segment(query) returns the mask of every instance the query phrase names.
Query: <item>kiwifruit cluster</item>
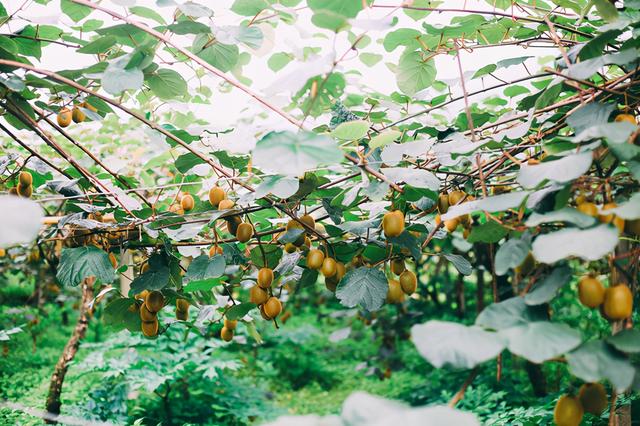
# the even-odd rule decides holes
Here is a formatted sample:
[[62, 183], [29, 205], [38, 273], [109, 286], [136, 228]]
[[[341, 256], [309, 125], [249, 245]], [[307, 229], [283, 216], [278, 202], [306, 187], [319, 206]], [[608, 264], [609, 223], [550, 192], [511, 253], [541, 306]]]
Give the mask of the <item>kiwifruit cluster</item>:
[[608, 405], [608, 398], [604, 386], [598, 383], [585, 383], [580, 388], [577, 395], [566, 394], [560, 397], [557, 402], [554, 409], [554, 421], [557, 426], [580, 426], [585, 412], [597, 416], [601, 415]]
[[621, 284], [616, 285], [605, 288], [601, 282], [595, 276], [587, 275], [580, 278], [578, 285], [578, 298], [583, 305], [589, 308], [599, 308], [602, 315], [606, 318], [612, 321], [619, 321], [630, 317], [633, 310], [633, 294], [627, 285]]
[[31, 173], [27, 171], [21, 171], [18, 178], [18, 184], [14, 187], [9, 188], [9, 194], [12, 195], [21, 196], [26, 198], [30, 198], [33, 193], [33, 178]]
[[82, 111], [83, 108], [94, 112], [98, 110], [86, 101], [73, 106], [71, 110], [67, 107], [62, 107], [58, 112], [56, 119], [59, 126], [65, 128], [69, 126], [71, 122], [78, 123], [85, 121], [86, 115], [84, 111]]
[[165, 301], [163, 294], [159, 291], [153, 291], [143, 290], [140, 294], [135, 295], [135, 299], [143, 301], [139, 308], [139, 313], [141, 321], [141, 327], [143, 334], [147, 337], [153, 337], [157, 336], [159, 329], [159, 324], [157, 316], [157, 313], [164, 307]]

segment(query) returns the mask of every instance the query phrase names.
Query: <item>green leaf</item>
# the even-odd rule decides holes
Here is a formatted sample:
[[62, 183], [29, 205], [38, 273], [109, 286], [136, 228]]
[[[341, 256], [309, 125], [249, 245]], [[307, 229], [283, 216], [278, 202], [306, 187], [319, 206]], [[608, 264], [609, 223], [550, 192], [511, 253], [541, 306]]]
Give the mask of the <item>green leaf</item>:
[[0, 49], [6, 50], [5, 51], [15, 55], [19, 53], [19, 48], [17, 44], [10, 38], [6, 36], [0, 36]]
[[258, 141], [253, 152], [253, 165], [262, 170], [273, 170], [282, 175], [295, 176], [300, 176], [306, 171], [313, 169], [321, 165], [331, 165], [338, 164], [344, 157], [335, 142], [329, 137], [309, 132], [303, 132], [295, 133], [286, 131], [270, 132]]
[[495, 243], [499, 241], [507, 235], [508, 230], [495, 221], [489, 220], [488, 222], [472, 228], [471, 232], [467, 239], [468, 243], [475, 243], [479, 242], [490, 243]]
[[440, 187], [440, 180], [429, 170], [404, 167], [389, 167], [381, 169], [382, 173], [395, 183], [404, 182], [409, 185], [416, 188], [425, 188], [437, 192]]
[[449, 261], [453, 264], [457, 271], [463, 275], [467, 276], [471, 274], [473, 270], [471, 263], [467, 259], [460, 255], [456, 254], [444, 254], [443, 256]]
[[206, 162], [195, 154], [190, 152], [179, 156], [176, 160], [174, 164], [178, 171], [184, 174], [186, 173], [194, 167], [199, 164], [203, 164]]
[[477, 326], [467, 326], [456, 323], [433, 320], [422, 324], [416, 324], [411, 329], [412, 340], [420, 354], [431, 364], [438, 369], [448, 365], [454, 368], [469, 369], [494, 358], [502, 352], [506, 343], [503, 338], [496, 333], [488, 332]]
[[251, 303], [242, 303], [233, 306], [225, 312], [225, 317], [230, 320], [237, 320], [241, 319], [250, 311], [258, 305]]
[[524, 296], [525, 303], [530, 306], [543, 304], [552, 300], [555, 296], [558, 290], [570, 282], [572, 274], [571, 268], [567, 266], [561, 266], [556, 268], [541, 281], [536, 283], [535, 287]]
[[359, 54], [359, 58], [363, 64], [368, 65], [366, 66], [372, 67], [383, 59], [383, 55], [372, 53], [367, 52], [363, 52]]
[[62, 12], [71, 18], [74, 22], [78, 22], [83, 19], [87, 17], [92, 11], [92, 9], [86, 6], [75, 3], [70, 0], [61, 0], [60, 4]]
[[495, 255], [495, 273], [499, 276], [505, 275], [509, 270], [518, 266], [523, 263], [530, 250], [530, 238], [528, 239], [510, 239], [501, 245]]
[[442, 2], [441, 1], [425, 0], [413, 0], [411, 5], [418, 9], [409, 9], [407, 8], [403, 9], [403, 13], [415, 21], [421, 20], [430, 14], [431, 12], [427, 10], [416, 10], [422, 8], [435, 8], [439, 6]]
[[617, 392], [622, 392], [631, 386], [635, 373], [635, 369], [625, 356], [603, 341], [599, 340], [595, 340], [584, 344], [574, 351], [566, 355], [570, 372], [575, 376], [587, 382], [598, 382], [605, 379], [611, 383]]
[[210, 258], [207, 255], [203, 254], [194, 259], [189, 266], [184, 277], [185, 284], [194, 281], [201, 281], [221, 277], [224, 273], [225, 267], [226, 265], [224, 256], [218, 255]]
[[261, 198], [269, 194], [272, 194], [280, 198], [285, 199], [290, 197], [298, 191], [300, 184], [298, 179], [276, 175], [266, 176], [262, 183], [256, 188], [253, 197], [256, 199]]
[[269, 2], [266, 0], [235, 0], [230, 9], [235, 13], [244, 16], [252, 17], [256, 15], [262, 11], [270, 6]]
[[270, 69], [275, 72], [279, 71], [283, 68], [294, 59], [292, 55], [288, 53], [282, 52], [277, 52], [272, 55], [267, 62]]
[[332, 136], [338, 139], [347, 140], [357, 140], [362, 138], [366, 136], [371, 125], [368, 121], [362, 120], [355, 120], [340, 124], [331, 132]]
[[150, 88], [159, 99], [166, 100], [181, 97], [188, 94], [187, 83], [179, 73], [170, 69], [159, 69], [145, 79]]
[[140, 69], [136, 68], [127, 69], [126, 67], [129, 61], [130, 55], [126, 55], [110, 63], [102, 76], [102, 85], [104, 90], [113, 95], [118, 95], [126, 90], [137, 90], [142, 86], [144, 79], [144, 74]]
[[378, 268], [361, 267], [350, 271], [342, 278], [336, 290], [336, 296], [344, 307], [353, 307], [358, 305], [368, 311], [374, 311], [379, 309], [383, 304], [386, 298], [388, 290], [388, 282], [384, 273]]
[[415, 51], [407, 50], [400, 57], [396, 73], [396, 79], [399, 89], [404, 93], [408, 95], [413, 95], [420, 91], [430, 87], [435, 80], [436, 76], [436, 70], [434, 62], [432, 59], [425, 60], [421, 51]]
[[149, 270], [143, 274], [136, 277], [132, 282], [130, 287], [129, 296], [131, 296], [141, 292], [144, 290], [161, 290], [169, 284], [171, 277], [171, 268], [166, 264], [166, 260], [160, 255], [152, 255], [149, 260]]
[[618, 242], [618, 231], [616, 227], [607, 224], [603, 224], [596, 227], [584, 230], [570, 228], [538, 236], [533, 243], [532, 250], [534, 257], [540, 262], [550, 264], [569, 257], [577, 257], [587, 260], [594, 261], [600, 259], [609, 253], [613, 251]]
[[[251, 261], [256, 267], [260, 268], [264, 267], [268, 267], [272, 269], [276, 268], [282, 256], [283, 252], [280, 246], [276, 244], [264, 244], [264, 243], [259, 246], [253, 247], [250, 252]], [[266, 264], [264, 259], [266, 257]], [[263, 257], [263, 253], [264, 251], [264, 258]]]
[[475, 79], [491, 73], [493, 72], [497, 69], [497, 65], [495, 64], [489, 64], [479, 69], [472, 77], [472, 79]]
[[608, 22], [612, 22], [618, 19], [619, 14], [617, 9], [615, 5], [608, 0], [593, 0], [593, 1], [598, 12], [601, 17]]
[[539, 213], [533, 212], [524, 224], [528, 227], [534, 227], [544, 223], [554, 223], [559, 222], [572, 224], [582, 228], [586, 228], [595, 224], [596, 220], [595, 218], [580, 212], [574, 208], [566, 207], [561, 209], [544, 213]]
[[480, 313], [476, 319], [475, 324], [482, 327], [494, 330], [502, 330], [516, 326], [525, 325], [533, 321], [546, 320], [545, 310], [540, 308], [527, 306], [522, 297], [516, 296], [497, 303], [493, 303], [487, 307]]
[[634, 329], [625, 329], [614, 335], [607, 338], [606, 341], [618, 350], [627, 353], [640, 353], [640, 330]]
[[369, 143], [369, 147], [372, 149], [381, 148], [393, 142], [401, 136], [403, 133], [395, 130], [385, 130], [372, 138]]
[[207, 292], [216, 287], [222, 284], [222, 282], [220, 278], [211, 279], [195, 280], [190, 282], [185, 285], [182, 290], [187, 293], [198, 291], [203, 291]]
[[97, 281], [102, 284], [107, 284], [111, 283], [117, 278], [107, 253], [100, 249], [94, 246], [85, 246], [87, 247], [69, 248], [63, 249], [61, 255], [56, 276], [57, 280], [64, 286], [77, 286], [84, 280], [89, 277], [95, 277]]
[[242, 43], [253, 49], [259, 49], [262, 44], [264, 37], [261, 28], [254, 26], [249, 27], [247, 26], [222, 26], [215, 29], [215, 38], [222, 43], [229, 45], [234, 45], [240, 43]]
[[194, 44], [194, 52], [201, 58], [213, 66], [224, 72], [231, 71], [238, 61], [239, 57], [239, 50], [237, 45], [229, 45], [216, 42], [206, 47], [205, 47], [209, 40], [208, 36], [204, 35], [204, 37], [198, 36]]
[[167, 29], [176, 34], [182, 35], [191, 34], [206, 34], [211, 32], [211, 28], [205, 24], [194, 21], [189, 20], [185, 21], [181, 21], [167, 26]]
[[77, 50], [78, 53], [89, 54], [94, 54], [103, 53], [116, 44], [117, 40], [116, 37], [110, 36], [103, 36], [105, 37], [100, 37], [82, 47]]
[[153, 20], [161, 25], [166, 25], [165, 19], [158, 13], [152, 9], [147, 7], [141, 6], [134, 6], [129, 8], [129, 11], [134, 14], [141, 17]]
[[540, 363], [559, 356], [577, 347], [581, 342], [581, 337], [579, 332], [564, 324], [553, 323], [546, 321], [537, 321], [506, 329], [501, 331], [500, 335], [505, 337], [508, 342], [508, 349], [513, 353], [535, 363]]
[[591, 165], [593, 156], [592, 151], [586, 151], [581, 153], [568, 155], [557, 160], [548, 161], [535, 165], [522, 164], [518, 175], [517, 180], [524, 188], [532, 188], [547, 180], [559, 183], [563, 183], [573, 181], [588, 171]]
[[509, 193], [497, 195], [458, 204], [450, 207], [446, 214], [442, 215], [442, 220], [447, 220], [478, 211], [485, 211], [490, 213], [503, 211], [520, 206], [529, 193], [522, 191], [515, 191]]
[[343, 16], [349, 18], [354, 18], [362, 9], [362, 1], [327, 0], [308, 0], [307, 3], [311, 10], [315, 12], [320, 11], [329, 11]]
[[611, 114], [616, 107], [613, 103], [604, 104], [599, 102], [590, 102], [580, 107], [567, 117], [566, 122], [575, 129], [576, 134], [591, 127], [607, 123]]

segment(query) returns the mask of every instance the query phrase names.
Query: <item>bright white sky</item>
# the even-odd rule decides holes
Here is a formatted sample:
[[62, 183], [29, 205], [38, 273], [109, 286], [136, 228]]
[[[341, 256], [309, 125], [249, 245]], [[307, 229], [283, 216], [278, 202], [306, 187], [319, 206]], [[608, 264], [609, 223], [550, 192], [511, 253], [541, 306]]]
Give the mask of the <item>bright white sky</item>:
[[[319, 30], [310, 23], [310, 11], [301, 10], [296, 26], [280, 24], [275, 30], [269, 25], [261, 24], [265, 37], [262, 48], [253, 53], [253, 58], [250, 64], [244, 67], [243, 74], [253, 81], [251, 87], [268, 97], [271, 102], [281, 106], [289, 104], [290, 95], [303, 85], [307, 78], [318, 73], [318, 66], [311, 67], [313, 74], [309, 74], [309, 65], [299, 61], [293, 61], [277, 74], [268, 69], [267, 60], [274, 52], [290, 52], [297, 56], [304, 46], [323, 46], [323, 55], [333, 53], [340, 56], [351, 46], [344, 31], [335, 37], [333, 33]], [[222, 93], [217, 89], [220, 81], [216, 76], [206, 76], [205, 81], [214, 91], [210, 105], [171, 103], [162, 107], [183, 111], [190, 110], [211, 123], [210, 129], [221, 130], [235, 126], [242, 117], [251, 117], [263, 112], [268, 112], [268, 119], [256, 121], [254, 128], [242, 127], [246, 137], [239, 143], [238, 134], [234, 135], [234, 146], [230, 147], [224, 140], [225, 148], [241, 152], [250, 150], [255, 142], [255, 135], [264, 129], [291, 129], [291, 125], [280, 117], [254, 102], [246, 95], [235, 89], [229, 93]], [[402, 49], [389, 54], [375, 40], [382, 40], [386, 32], [397, 28], [408, 27], [420, 28], [421, 21], [415, 22], [398, 9], [392, 14], [400, 19], [396, 27], [368, 30], [360, 28], [368, 20], [381, 20], [392, 9], [367, 9], [361, 13], [353, 24], [355, 34], [365, 31], [375, 41], [362, 51], [385, 55], [384, 59], [372, 68], [365, 66], [355, 54], [349, 56], [337, 70], [357, 69], [362, 73], [361, 77], [353, 76], [352, 92], [360, 93], [367, 88], [384, 93], [390, 93], [397, 88], [394, 75], [384, 63], [395, 63]], [[500, 83], [491, 77], [467, 81], [475, 71], [485, 65], [510, 57], [529, 56], [547, 56], [556, 54], [555, 46], [548, 48], [524, 48], [516, 46], [484, 49], [471, 53], [464, 52], [461, 57], [469, 91]], [[68, 48], [56, 45], [51, 45], [44, 49], [44, 55], [39, 65], [46, 69], [55, 70], [84, 67], [96, 61], [92, 55], [73, 54]], [[74, 24], [67, 16], [60, 13], [59, 0], [54, 0], [47, 6], [32, 3], [18, 15], [35, 23], [69, 26]], [[230, 11], [233, 0], [203, 0], [199, 2], [214, 10], [213, 24], [218, 26], [237, 25], [245, 19]], [[450, 84], [454, 95], [461, 94], [458, 69], [454, 57], [441, 55], [435, 58], [439, 79]], [[109, 0], [101, 4], [124, 14], [125, 8], [117, 4], [138, 5], [151, 7], [170, 20], [174, 7], [157, 8], [154, 0]], [[447, 7], [491, 10], [491, 6], [480, 0], [454, 0], [443, 2]], [[521, 65], [497, 71], [500, 78], [508, 80], [526, 75]], [[451, 13], [432, 13], [425, 19], [431, 24], [445, 24], [457, 14]], [[93, 12], [89, 18], [105, 20], [106, 25], [115, 25], [111, 18], [99, 12]], [[530, 72], [537, 72], [540, 66], [534, 58], [527, 62]], [[456, 115], [462, 107], [462, 103], [456, 103], [449, 107], [448, 114]], [[16, 0], [4, 1], [10, 12], [23, 2]], [[375, 4], [398, 5], [401, 0], [378, 0]], [[178, 66], [178, 70], [186, 77], [192, 74], [185, 66]], [[189, 46], [190, 40], [186, 37], [176, 37], [184, 47]], [[327, 116], [319, 118], [317, 122], [307, 121], [310, 126], [327, 122]], [[20, 24], [15, 21], [10, 29], [17, 30]], [[274, 84], [280, 78], [282, 83], [274, 90]], [[429, 99], [433, 95], [427, 91], [424, 98]], [[321, 32], [327, 37], [317, 37]]]

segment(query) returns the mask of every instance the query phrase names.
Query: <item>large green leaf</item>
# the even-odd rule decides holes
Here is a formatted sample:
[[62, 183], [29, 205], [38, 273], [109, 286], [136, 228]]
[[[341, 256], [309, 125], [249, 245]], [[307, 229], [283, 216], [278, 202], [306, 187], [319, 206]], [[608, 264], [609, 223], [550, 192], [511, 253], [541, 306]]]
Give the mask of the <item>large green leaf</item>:
[[495, 273], [499, 276], [505, 275], [509, 270], [522, 264], [530, 250], [530, 237], [528, 238], [513, 238], [503, 243], [496, 252], [494, 265]]
[[62, 12], [71, 18], [74, 22], [78, 22], [83, 19], [87, 17], [93, 10], [89, 7], [75, 3], [70, 0], [61, 0], [60, 5]]
[[516, 296], [498, 303], [494, 303], [485, 308], [476, 319], [475, 324], [482, 327], [495, 330], [502, 330], [517, 326], [525, 325], [533, 321], [546, 320], [544, 310], [528, 306], [525, 303], [524, 298]]
[[184, 282], [189, 283], [193, 281], [201, 281], [213, 278], [217, 278], [223, 275], [226, 265], [224, 256], [218, 255], [211, 257], [203, 254], [194, 259], [190, 264], [184, 277]]
[[97, 281], [102, 284], [107, 284], [112, 282], [116, 279], [116, 275], [107, 253], [100, 249], [94, 246], [84, 246], [86, 247], [69, 248], [63, 249], [61, 255], [57, 271], [56, 277], [63, 286], [77, 286], [84, 280], [89, 277], [95, 277]]
[[436, 70], [434, 62], [432, 59], [425, 60], [424, 54], [420, 51], [415, 51], [407, 50], [400, 57], [396, 73], [396, 78], [397, 84], [401, 91], [408, 95], [413, 95], [420, 91], [430, 87], [435, 80], [436, 76]]
[[305, 172], [321, 165], [331, 165], [338, 164], [343, 158], [341, 151], [333, 140], [329, 137], [308, 132], [295, 133], [287, 131], [271, 132], [258, 141], [253, 152], [253, 162], [254, 166], [263, 170], [273, 170], [282, 175], [299, 176]]
[[513, 353], [523, 357], [531, 362], [538, 363], [557, 357], [577, 347], [581, 342], [581, 333], [565, 324], [559, 324], [546, 321], [537, 321], [510, 328], [500, 331], [500, 334], [506, 338], [508, 342], [508, 349]]
[[502, 211], [519, 206], [529, 194], [528, 192], [516, 191], [508, 193], [497, 195], [458, 204], [450, 207], [446, 214], [442, 215], [442, 220], [448, 220], [463, 215], [478, 211], [497, 212]]
[[483, 242], [484, 243], [495, 243], [499, 241], [507, 235], [508, 231], [507, 229], [495, 221], [489, 219], [486, 223], [473, 227], [467, 239], [469, 243]]
[[609, 380], [617, 391], [621, 392], [629, 388], [633, 381], [635, 374], [635, 369], [628, 359], [622, 354], [606, 343], [600, 340], [587, 342], [574, 351], [566, 354], [570, 372], [577, 377], [587, 382], [597, 382], [604, 379]]
[[587, 260], [598, 260], [613, 251], [618, 242], [618, 230], [614, 226], [603, 224], [596, 227], [584, 230], [575, 228], [565, 229], [538, 236], [534, 241], [532, 245], [532, 251], [535, 258], [540, 262], [551, 264], [563, 259], [575, 256]]
[[590, 168], [593, 156], [590, 150], [582, 153], [570, 155], [557, 160], [547, 161], [537, 165], [532, 165], [522, 164], [518, 177], [518, 181], [524, 188], [531, 188], [536, 186], [542, 182], [548, 180], [560, 183], [569, 182], [581, 176]]
[[586, 228], [595, 224], [596, 220], [595, 218], [582, 213], [575, 209], [568, 207], [566, 207], [561, 209], [544, 213], [532, 213], [525, 223], [527, 227], [534, 227], [544, 223], [549, 223], [560, 222], [573, 224], [581, 228]]
[[614, 335], [607, 338], [606, 341], [620, 351], [627, 353], [640, 353], [640, 330], [634, 329], [625, 329]]
[[239, 49], [237, 45], [229, 45], [217, 42], [210, 42], [208, 35], [199, 35], [194, 42], [193, 49], [196, 54], [205, 61], [222, 71], [225, 72], [231, 71], [237, 63], [239, 58]]
[[412, 340], [420, 354], [430, 363], [437, 368], [445, 366], [468, 369], [494, 358], [507, 346], [505, 340], [496, 333], [486, 331], [476, 326], [467, 326], [456, 323], [433, 320], [422, 324], [414, 325], [411, 330]]
[[146, 77], [146, 81], [149, 87], [158, 98], [165, 100], [181, 97], [187, 94], [187, 84], [183, 77], [177, 72], [171, 69], [161, 68]]
[[558, 290], [570, 282], [572, 274], [571, 268], [567, 266], [561, 266], [556, 268], [542, 280], [536, 283], [532, 290], [527, 293], [524, 297], [525, 303], [530, 306], [543, 304], [548, 302], [554, 298]]
[[335, 128], [332, 132], [332, 136], [338, 139], [349, 140], [357, 140], [362, 138], [367, 135], [371, 124], [367, 121], [363, 120], [355, 120], [342, 123]]
[[358, 305], [369, 311], [374, 311], [379, 309], [383, 304], [386, 298], [388, 290], [388, 282], [384, 273], [378, 268], [361, 267], [350, 271], [343, 277], [338, 286], [336, 292], [336, 296], [344, 306], [353, 307]]

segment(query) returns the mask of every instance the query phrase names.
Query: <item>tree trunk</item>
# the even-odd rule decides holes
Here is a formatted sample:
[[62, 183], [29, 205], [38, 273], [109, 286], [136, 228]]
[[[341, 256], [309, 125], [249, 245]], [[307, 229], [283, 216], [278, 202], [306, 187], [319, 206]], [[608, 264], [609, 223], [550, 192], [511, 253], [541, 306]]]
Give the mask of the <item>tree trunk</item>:
[[[73, 360], [77, 352], [79, 345], [85, 334], [88, 326], [89, 316], [89, 304], [93, 295], [93, 285], [95, 281], [95, 277], [89, 277], [84, 280], [82, 284], [82, 296], [79, 313], [79, 317], [73, 332], [64, 349], [55, 367], [53, 374], [51, 378], [49, 391], [46, 402], [46, 410], [50, 413], [56, 415], [60, 414], [61, 403], [60, 398], [64, 379], [67, 372], [69, 363]], [[54, 419], [48, 423], [56, 423]]]
[[466, 304], [464, 290], [464, 276], [459, 273], [456, 281], [455, 288], [456, 296], [457, 314], [459, 318], [464, 318], [466, 311]]
[[484, 289], [485, 285], [484, 276], [484, 270], [481, 268], [477, 268], [477, 276], [476, 299], [476, 312], [479, 314], [484, 308]]
[[[133, 278], [133, 269], [129, 268], [128, 274], [124, 273], [120, 274], [120, 291], [122, 295], [127, 296], [129, 292], [131, 283]], [[120, 265], [132, 265], [133, 263], [132, 255], [130, 250], [125, 250], [121, 252], [120, 259]]]
[[526, 361], [525, 366], [525, 370], [527, 373], [535, 396], [542, 397], [546, 396], [547, 393], [546, 388], [546, 379], [542, 370], [541, 365]]

